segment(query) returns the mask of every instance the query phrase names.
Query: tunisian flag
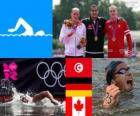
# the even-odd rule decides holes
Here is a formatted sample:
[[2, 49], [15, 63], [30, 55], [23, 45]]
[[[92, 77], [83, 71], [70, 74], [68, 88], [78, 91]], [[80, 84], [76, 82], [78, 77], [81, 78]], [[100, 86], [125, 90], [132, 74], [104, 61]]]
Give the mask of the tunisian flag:
[[90, 84], [67, 84], [66, 87], [66, 116], [92, 116], [92, 85]]
[[72, 78], [78, 77], [83, 78], [87, 77], [91, 78], [92, 76], [92, 59], [90, 58], [66, 58], [66, 73], [65, 74], [67, 75], [65, 75], [68, 79], [69, 77]]

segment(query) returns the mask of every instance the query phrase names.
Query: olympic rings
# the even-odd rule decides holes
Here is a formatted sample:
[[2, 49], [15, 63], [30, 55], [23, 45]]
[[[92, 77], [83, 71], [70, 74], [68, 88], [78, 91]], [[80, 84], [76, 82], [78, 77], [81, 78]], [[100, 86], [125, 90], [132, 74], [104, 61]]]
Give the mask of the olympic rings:
[[[41, 62], [37, 65], [36, 70], [36, 72], [38, 76], [40, 79], [44, 80], [45, 85], [48, 87], [55, 87], [56, 83], [57, 85], [57, 82], [60, 87], [65, 87], [65, 84], [62, 84], [61, 80], [60, 82], [61, 77], [62, 79], [65, 72], [65, 65], [64, 68], [60, 62], [53, 62], [51, 66], [49, 68], [49, 65], [45, 62]], [[39, 70], [39, 68], [43, 65], [45, 65], [47, 69], [46, 70], [44, 74], [43, 75], [43, 76], [40, 75]], [[47, 82], [48, 76], [49, 78], [51, 74], [51, 78], [55, 79], [55, 82], [52, 84], [50, 84]], [[59, 70], [58, 75], [55, 71], [54, 68], [57, 64], [60, 68], [60, 72]]]

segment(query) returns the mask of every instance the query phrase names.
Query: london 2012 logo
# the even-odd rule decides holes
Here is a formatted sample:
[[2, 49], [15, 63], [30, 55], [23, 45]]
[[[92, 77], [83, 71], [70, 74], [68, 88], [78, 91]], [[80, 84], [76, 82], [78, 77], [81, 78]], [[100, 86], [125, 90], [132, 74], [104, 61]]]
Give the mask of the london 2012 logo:
[[4, 76], [6, 80], [9, 80], [10, 78], [15, 81], [16, 79], [17, 81], [17, 77], [18, 75], [17, 70], [18, 66], [17, 66], [16, 62], [11, 62], [10, 64], [6, 64], [6, 63], [3, 64], [3, 68]]

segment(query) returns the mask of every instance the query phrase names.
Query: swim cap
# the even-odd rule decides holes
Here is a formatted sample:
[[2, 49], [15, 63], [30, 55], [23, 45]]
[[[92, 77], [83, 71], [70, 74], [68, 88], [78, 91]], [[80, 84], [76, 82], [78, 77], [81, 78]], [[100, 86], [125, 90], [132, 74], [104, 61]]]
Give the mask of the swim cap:
[[111, 61], [107, 67], [105, 68], [106, 76], [106, 80], [108, 85], [110, 85], [112, 80], [114, 76], [114, 71], [115, 73], [116, 67], [120, 64], [125, 62], [119, 61]]

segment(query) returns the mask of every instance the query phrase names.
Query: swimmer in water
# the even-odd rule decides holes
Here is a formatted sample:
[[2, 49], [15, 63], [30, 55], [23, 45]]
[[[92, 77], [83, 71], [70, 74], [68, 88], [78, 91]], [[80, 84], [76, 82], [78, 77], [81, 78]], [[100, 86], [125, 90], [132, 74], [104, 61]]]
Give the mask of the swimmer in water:
[[40, 93], [35, 95], [35, 96], [32, 97], [24, 95], [20, 96], [20, 100], [25, 103], [27, 103], [31, 102], [29, 103], [34, 102], [35, 103], [40, 101], [44, 99], [45, 98], [51, 99], [49, 100], [55, 105], [59, 105], [59, 102], [56, 100], [54, 98], [50, 92], [48, 91], [42, 91], [44, 92], [40, 92]]
[[117, 105], [118, 103], [119, 98], [119, 94], [125, 91], [129, 92], [129, 91], [133, 90], [134, 83], [133, 82], [133, 76], [130, 70], [130, 69], [127, 64], [121, 61], [112, 61], [106, 68], [105, 70], [106, 74], [107, 87], [106, 88], [106, 97], [104, 98], [103, 105], [104, 108], [111, 108]]

